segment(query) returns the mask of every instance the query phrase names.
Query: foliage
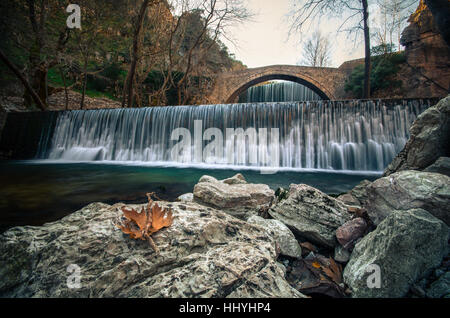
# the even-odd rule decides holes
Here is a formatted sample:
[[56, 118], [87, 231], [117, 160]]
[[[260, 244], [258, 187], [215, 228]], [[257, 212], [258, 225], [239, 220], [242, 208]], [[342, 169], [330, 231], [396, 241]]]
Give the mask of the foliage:
[[[120, 99], [123, 94], [124, 83], [132, 60], [133, 32], [133, 18], [143, 0], [104, 0], [100, 1], [82, 0], [77, 1], [82, 11], [82, 29], [67, 29], [65, 23], [68, 15], [66, 8], [70, 1], [66, 0], [10, 0], [0, 2], [0, 8], [3, 18], [0, 24], [0, 31], [3, 35], [0, 48], [25, 75], [36, 90], [42, 93], [42, 98], [46, 100], [47, 85], [61, 87], [65, 85], [70, 89], [82, 92], [90, 96], [109, 96]], [[186, 76], [183, 86], [190, 88], [180, 92], [184, 103], [191, 103], [203, 93], [207, 83], [208, 74], [214, 74], [225, 70], [245, 67], [236, 60], [216, 35], [214, 25], [210, 23], [203, 34], [202, 31], [208, 16], [208, 11], [198, 9], [203, 3], [190, 3], [180, 11], [171, 6], [184, 1], [178, 0], [168, 2], [164, 0], [152, 0], [149, 4], [143, 27], [142, 35], [139, 39], [141, 50], [136, 71], [136, 82], [135, 89], [137, 106], [144, 106], [178, 104], [178, 82]], [[0, 81], [0, 89], [4, 90], [18, 81], [16, 77], [0, 62], [0, 70], [4, 74]], [[214, 15], [218, 16], [223, 8], [218, 4], [229, 3], [238, 3], [240, 0], [217, 0]], [[43, 22], [37, 30], [33, 27], [30, 8], [35, 8], [36, 21]], [[229, 14], [220, 27], [233, 22]], [[194, 46], [191, 58], [188, 67], [188, 50]], [[175, 32], [175, 25], [181, 19], [181, 27]], [[62, 44], [60, 40], [62, 35], [67, 35], [67, 40]], [[202, 45], [194, 45], [199, 37]], [[168, 45], [173, 34], [173, 45]], [[205, 0], [203, 5], [210, 5]], [[36, 70], [43, 70], [39, 74]]]
[[163, 228], [171, 226], [173, 221], [172, 211], [169, 209], [162, 208], [151, 199], [152, 194], [147, 194], [148, 199], [148, 203], [145, 209], [143, 207], [140, 213], [133, 209], [128, 209], [122, 206], [122, 210], [124, 218], [118, 226], [124, 233], [129, 235], [133, 239], [148, 240], [150, 244], [157, 254], [159, 250], [150, 236]]
[[[395, 80], [394, 77], [399, 70], [401, 64], [405, 63], [405, 58], [403, 53], [390, 53], [386, 54], [383, 54], [371, 57], [372, 64], [371, 79], [371, 91], [374, 92], [390, 88], [396, 88], [401, 87], [401, 81]], [[354, 68], [345, 86], [346, 92], [351, 91], [357, 98], [361, 98], [363, 94], [364, 80], [364, 65], [359, 65]]]

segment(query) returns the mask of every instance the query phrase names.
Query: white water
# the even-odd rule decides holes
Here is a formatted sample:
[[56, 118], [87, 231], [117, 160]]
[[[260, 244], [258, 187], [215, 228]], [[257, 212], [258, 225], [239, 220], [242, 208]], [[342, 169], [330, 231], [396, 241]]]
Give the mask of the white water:
[[[123, 109], [63, 112], [59, 115], [49, 151], [41, 148], [41, 158], [66, 161], [152, 163], [187, 166], [192, 165], [222, 167], [227, 163], [230, 168], [241, 167], [258, 167], [269, 166], [262, 159], [276, 149], [279, 153], [279, 165], [281, 169], [307, 170], [382, 171], [404, 146], [409, 136], [409, 127], [418, 115], [428, 106], [419, 101], [400, 102], [395, 106], [387, 106], [382, 102], [362, 101], [332, 102], [318, 101], [313, 102], [269, 103], [199, 106], [161, 107], [134, 109]], [[217, 165], [206, 162], [174, 162], [171, 155], [172, 147], [178, 142], [169, 140], [173, 130], [180, 127], [186, 128], [194, 135], [194, 120], [203, 120], [203, 131], [214, 126], [225, 134], [226, 128], [268, 128], [269, 133], [271, 128], [279, 128], [279, 145], [271, 142], [270, 133], [266, 141], [257, 140], [253, 143], [250, 139], [240, 145], [238, 153], [232, 158], [232, 162], [227, 161], [225, 139], [221, 158], [216, 158]], [[249, 158], [257, 152], [257, 163], [251, 164]], [[194, 159], [194, 148], [192, 144], [191, 154]], [[202, 147], [206, 146], [209, 142], [204, 141]]]
[[240, 102], [250, 103], [261, 102], [281, 102], [304, 101], [317, 101], [323, 99], [312, 90], [305, 86], [298, 83], [282, 81], [263, 85], [250, 87], [240, 98]]

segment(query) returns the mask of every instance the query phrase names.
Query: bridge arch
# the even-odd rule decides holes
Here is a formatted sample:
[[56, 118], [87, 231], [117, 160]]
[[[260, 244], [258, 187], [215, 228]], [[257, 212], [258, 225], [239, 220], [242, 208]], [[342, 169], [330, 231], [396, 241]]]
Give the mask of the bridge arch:
[[270, 75], [265, 75], [249, 81], [237, 89], [230, 95], [226, 101], [226, 103], [232, 103], [236, 101], [242, 93], [251, 87], [261, 83], [273, 80], [282, 80], [299, 83], [307, 87], [313, 91], [323, 99], [326, 100], [330, 100], [329, 96], [315, 85], [312, 83], [302, 78], [296, 76], [283, 74], [268, 74]]
[[291, 65], [275, 65], [263, 67], [255, 68], [227, 72], [219, 74], [215, 79], [214, 84], [208, 97], [206, 98], [208, 103], [215, 104], [233, 103], [237, 101], [240, 94], [250, 87], [266, 81], [275, 80], [285, 80], [301, 84], [311, 89], [315, 92], [322, 98], [326, 100], [335, 100], [343, 95], [345, 80], [347, 75], [343, 70], [335, 68], [310, 67]]

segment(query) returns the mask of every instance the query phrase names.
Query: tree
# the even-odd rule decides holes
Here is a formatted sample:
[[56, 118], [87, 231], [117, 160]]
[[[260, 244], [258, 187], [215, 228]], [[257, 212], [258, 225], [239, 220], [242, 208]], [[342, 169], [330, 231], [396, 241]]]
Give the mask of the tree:
[[242, 0], [202, 0], [194, 6], [187, 0], [177, 0], [173, 5], [182, 12], [174, 22], [169, 39], [168, 47], [169, 57], [169, 62], [167, 71], [168, 81], [177, 89], [178, 101], [178, 105], [185, 104], [189, 98], [188, 85], [192, 79], [191, 75], [195, 72], [195, 68], [200, 65], [201, 57], [205, 55], [211, 49], [221, 36], [227, 37], [227, 32], [229, 27], [243, 22], [251, 17], [250, 13], [243, 4]]
[[293, 20], [292, 22], [291, 33], [301, 31], [307, 22], [318, 17], [323, 17], [333, 15], [340, 15], [344, 20], [339, 30], [350, 21], [354, 20], [355, 17], [359, 17], [358, 22], [345, 30], [349, 32], [355, 32], [363, 31], [365, 50], [365, 64], [364, 87], [364, 98], [370, 98], [370, 70], [371, 72], [370, 48], [369, 9], [367, 0], [295, 0], [301, 4], [297, 6], [292, 13]]
[[302, 59], [301, 64], [304, 65], [316, 67], [328, 67], [331, 63], [331, 45], [329, 37], [322, 34], [320, 30], [316, 30], [312, 35], [307, 41], [303, 49]]
[[136, 73], [136, 68], [141, 58], [140, 54], [141, 52], [141, 40], [144, 21], [146, 14], [147, 9], [151, 0], [143, 0], [140, 7], [138, 14], [133, 18], [133, 44], [131, 58], [131, 62], [126, 82], [124, 86], [124, 92], [126, 88], [128, 90], [127, 94], [124, 94], [122, 103], [122, 107], [125, 107], [126, 103], [126, 98], [128, 95], [128, 107], [133, 107], [134, 101], [134, 88]]
[[[408, 18], [413, 12], [418, 1], [419, 0], [377, 0], [377, 4], [379, 5], [379, 12], [373, 15], [372, 23], [375, 37], [375, 41], [377, 41], [379, 45], [383, 45], [386, 47], [392, 47], [397, 46], [398, 50], [400, 50], [400, 40], [401, 34], [407, 23]], [[396, 43], [394, 45], [394, 38]]]
[[42, 110], [46, 110], [46, 106], [45, 105], [40, 98], [33, 89], [27, 80], [23, 75], [12, 62], [8, 59], [4, 53], [0, 49], [0, 60], [2, 60], [11, 71], [17, 76], [24, 86], [26, 90], [31, 96], [35, 102], [38, 107]]

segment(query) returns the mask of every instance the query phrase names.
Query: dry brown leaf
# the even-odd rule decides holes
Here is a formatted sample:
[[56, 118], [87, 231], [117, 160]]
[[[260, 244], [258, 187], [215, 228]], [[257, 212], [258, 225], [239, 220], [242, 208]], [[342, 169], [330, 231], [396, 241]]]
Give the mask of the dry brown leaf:
[[152, 194], [147, 194], [148, 202], [146, 209], [142, 208], [140, 213], [133, 209], [129, 209], [125, 207], [122, 207], [123, 216], [126, 217], [124, 221], [117, 225], [124, 233], [129, 235], [133, 239], [147, 240], [154, 250], [159, 254], [159, 250], [151, 237], [151, 235], [157, 232], [163, 228], [171, 226], [173, 221], [172, 211], [169, 209], [162, 208], [150, 198]]
[[322, 269], [325, 274], [333, 281], [337, 284], [339, 285], [342, 281], [342, 270], [340, 266], [331, 258], [329, 258], [329, 260], [330, 264], [328, 268], [327, 266], [322, 266]]

